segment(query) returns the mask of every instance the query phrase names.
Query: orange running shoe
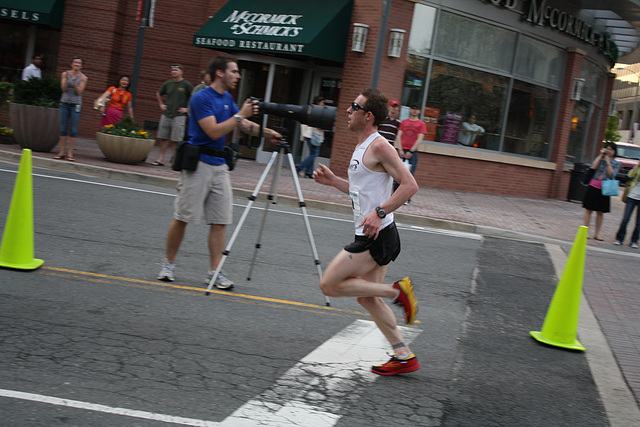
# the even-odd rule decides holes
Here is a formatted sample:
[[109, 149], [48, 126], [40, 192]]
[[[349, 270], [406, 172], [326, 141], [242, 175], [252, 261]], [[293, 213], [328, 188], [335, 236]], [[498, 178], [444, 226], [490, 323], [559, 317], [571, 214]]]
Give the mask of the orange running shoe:
[[420, 364], [416, 357], [412, 352], [406, 359], [398, 359], [396, 354], [393, 355], [389, 361], [381, 365], [373, 365], [371, 370], [374, 373], [381, 375], [394, 375], [404, 373], [414, 372], [420, 368]]
[[392, 303], [401, 306], [404, 310], [406, 324], [410, 325], [414, 323], [416, 315], [418, 311], [418, 304], [413, 291], [411, 281], [407, 276], [401, 280], [393, 284], [394, 288], [400, 291], [397, 298]]

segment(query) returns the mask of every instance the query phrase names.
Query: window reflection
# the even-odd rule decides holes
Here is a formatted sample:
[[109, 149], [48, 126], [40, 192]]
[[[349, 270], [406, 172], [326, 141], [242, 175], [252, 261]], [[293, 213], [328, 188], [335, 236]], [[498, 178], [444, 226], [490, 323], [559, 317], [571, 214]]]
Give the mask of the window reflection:
[[516, 40], [516, 33], [499, 27], [443, 11], [440, 16], [434, 50], [437, 55], [457, 60], [475, 66], [482, 66], [490, 69], [510, 72], [515, 52]]
[[565, 61], [565, 53], [560, 49], [522, 35], [519, 42], [518, 53], [515, 68], [516, 75], [535, 80], [556, 87], [560, 87], [562, 76], [562, 68]]
[[[507, 78], [467, 68], [441, 62], [434, 61], [424, 115], [427, 122], [428, 131], [425, 140], [456, 144], [472, 139], [472, 146], [493, 150], [499, 150], [499, 136], [502, 125], [502, 120], [507, 90]], [[472, 116], [474, 117], [473, 123], [485, 130], [472, 137], [458, 138], [465, 134], [459, 135], [464, 122], [469, 123]]]
[[566, 160], [570, 163], [579, 162], [591, 162], [591, 159], [585, 157], [584, 149], [586, 142], [587, 134], [587, 129], [593, 110], [593, 105], [583, 100], [582, 100], [575, 103], [571, 128], [566, 156]]
[[407, 59], [401, 104], [405, 106], [409, 106], [413, 104], [421, 105], [426, 84], [426, 75], [428, 62], [426, 58], [413, 55], [408, 55]]
[[547, 157], [549, 153], [551, 131], [553, 120], [553, 109], [555, 104], [556, 92], [548, 89], [522, 82], [515, 81], [513, 85], [504, 140], [504, 152], [537, 157]]
[[431, 50], [432, 38], [436, 12], [435, 8], [420, 4], [415, 4], [411, 30], [409, 41], [409, 51], [426, 54], [430, 54]]

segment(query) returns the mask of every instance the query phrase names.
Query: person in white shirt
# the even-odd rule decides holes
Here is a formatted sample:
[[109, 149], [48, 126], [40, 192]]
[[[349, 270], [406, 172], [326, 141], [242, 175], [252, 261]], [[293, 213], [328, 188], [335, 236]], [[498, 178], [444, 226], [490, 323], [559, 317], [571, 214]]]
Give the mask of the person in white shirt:
[[22, 76], [22, 80], [25, 81], [29, 80], [31, 78], [42, 78], [41, 71], [40, 67], [42, 62], [42, 55], [34, 55], [33, 59], [31, 64], [23, 69]]
[[477, 124], [475, 122], [476, 118], [473, 114], [469, 117], [467, 122], [462, 122], [460, 131], [458, 137], [458, 143], [462, 145], [468, 146], [472, 146], [475, 140], [478, 133], [484, 133], [485, 129]]

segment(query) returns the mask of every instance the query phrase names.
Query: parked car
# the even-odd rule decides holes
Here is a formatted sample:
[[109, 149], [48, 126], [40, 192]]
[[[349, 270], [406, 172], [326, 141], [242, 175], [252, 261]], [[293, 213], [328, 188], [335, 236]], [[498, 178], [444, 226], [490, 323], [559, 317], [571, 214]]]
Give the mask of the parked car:
[[615, 159], [620, 162], [621, 166], [616, 177], [622, 184], [628, 180], [627, 173], [636, 165], [640, 162], [640, 146], [638, 145], [620, 142], [616, 143], [617, 147], [617, 154]]

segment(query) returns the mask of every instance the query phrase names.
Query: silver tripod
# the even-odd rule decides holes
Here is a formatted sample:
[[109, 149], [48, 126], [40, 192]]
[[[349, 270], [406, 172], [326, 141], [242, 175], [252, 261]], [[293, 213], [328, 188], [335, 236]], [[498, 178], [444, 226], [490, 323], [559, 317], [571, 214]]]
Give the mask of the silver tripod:
[[[234, 243], [236, 238], [239, 233], [248, 214], [251, 209], [268, 174], [273, 165], [277, 161], [276, 169], [274, 171], [267, 203], [264, 212], [248, 275], [247, 280], [251, 280], [251, 275], [256, 258], [258, 250], [261, 246], [261, 240], [263, 231], [270, 205], [277, 203], [277, 192], [279, 179], [285, 153], [287, 157], [295, 186], [300, 208], [302, 213], [314, 260], [317, 270], [319, 278], [322, 279], [322, 272], [319, 259], [306, 210], [306, 205], [303, 198], [290, 147], [286, 142], [282, 141], [273, 152], [269, 161], [253, 192], [249, 198], [249, 202], [246, 207], [223, 253], [221, 260], [210, 281], [205, 295], [209, 295], [212, 288]], [[327, 306], [330, 306], [329, 298], [325, 296], [325, 302]]]

